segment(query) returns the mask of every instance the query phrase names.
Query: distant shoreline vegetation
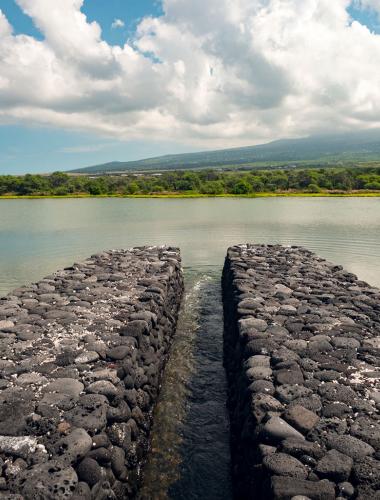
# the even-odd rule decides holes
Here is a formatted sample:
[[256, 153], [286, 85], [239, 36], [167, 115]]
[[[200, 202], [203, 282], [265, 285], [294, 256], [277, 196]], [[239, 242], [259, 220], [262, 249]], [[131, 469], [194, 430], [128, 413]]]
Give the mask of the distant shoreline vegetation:
[[158, 173], [130, 173], [123, 175], [87, 176], [74, 176], [59, 172], [47, 175], [0, 176], [0, 198], [77, 197], [163, 197], [161, 198], [224, 196], [260, 197], [269, 196], [380, 196], [380, 167], [356, 168], [335, 168], [233, 171], [208, 170], [194, 171], [174, 171]]

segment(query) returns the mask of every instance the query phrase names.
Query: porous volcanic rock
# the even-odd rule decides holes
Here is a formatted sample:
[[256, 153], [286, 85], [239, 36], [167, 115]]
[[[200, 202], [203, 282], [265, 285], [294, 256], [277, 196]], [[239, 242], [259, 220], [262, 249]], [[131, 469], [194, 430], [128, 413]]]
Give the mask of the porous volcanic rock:
[[175, 329], [183, 288], [181, 261], [178, 249], [169, 247], [140, 247], [127, 250], [115, 250], [101, 253], [47, 277], [38, 283], [19, 288], [0, 300], [0, 498], [35, 500], [130, 498], [134, 496], [138, 488], [140, 467], [147, 450], [152, 411], [158, 395], [160, 380]]
[[236, 498], [262, 500], [294, 500], [300, 498], [319, 500], [350, 498], [369, 500], [380, 498], [380, 399], [379, 395], [380, 355], [380, 290], [370, 286], [339, 266], [328, 262], [304, 248], [249, 244], [234, 246], [228, 250], [223, 273], [223, 294], [225, 327], [224, 340], [224, 359], [229, 385], [229, 406], [231, 425], [231, 449]]

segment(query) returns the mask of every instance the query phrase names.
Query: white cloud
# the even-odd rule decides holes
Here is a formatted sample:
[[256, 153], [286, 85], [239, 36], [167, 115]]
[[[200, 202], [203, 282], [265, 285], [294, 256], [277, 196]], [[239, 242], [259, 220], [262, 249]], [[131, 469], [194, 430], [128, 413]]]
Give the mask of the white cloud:
[[[220, 147], [254, 143], [285, 136], [300, 136], [315, 132], [380, 126], [380, 74], [376, 69], [380, 64], [380, 37], [349, 17], [347, 10], [350, 0], [214, 0], [163, 0], [164, 15], [158, 18], [146, 18], [139, 24], [135, 42], [121, 47], [109, 45], [102, 39], [100, 25], [89, 22], [81, 11], [83, 0], [62, 0], [53, 4], [50, 0], [17, 0], [20, 6], [32, 19], [44, 36], [44, 40], [38, 41], [28, 36], [12, 34], [12, 29], [4, 15], [0, 13], [0, 121], [15, 120], [24, 123], [39, 123], [68, 128], [76, 128], [123, 139], [143, 138], [178, 141], [202, 147]], [[373, 6], [379, 0], [360, 0]]]
[[371, 9], [380, 13], [380, 0], [356, 0], [356, 2], [355, 2], [359, 8], [364, 8]]
[[125, 24], [122, 20], [118, 19], [115, 19], [112, 24], [111, 27], [114, 29], [121, 28], [125, 26]]

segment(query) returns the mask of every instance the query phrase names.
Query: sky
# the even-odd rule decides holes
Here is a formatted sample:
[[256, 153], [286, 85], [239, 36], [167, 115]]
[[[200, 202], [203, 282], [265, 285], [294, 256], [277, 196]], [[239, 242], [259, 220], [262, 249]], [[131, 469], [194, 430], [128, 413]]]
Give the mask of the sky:
[[380, 127], [380, 0], [143, 0], [0, 0], [0, 174], [66, 170], [115, 160], [126, 161], [164, 154], [253, 145], [280, 138], [349, 131]]

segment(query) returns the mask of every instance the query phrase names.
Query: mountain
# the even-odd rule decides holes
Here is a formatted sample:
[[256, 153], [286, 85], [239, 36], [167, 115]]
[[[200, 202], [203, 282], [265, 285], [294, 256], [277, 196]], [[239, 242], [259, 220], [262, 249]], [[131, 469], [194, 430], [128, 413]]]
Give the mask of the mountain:
[[277, 165], [302, 162], [313, 163], [321, 165], [340, 162], [348, 163], [380, 160], [380, 129], [375, 129], [364, 131], [334, 135], [321, 135], [298, 139], [283, 139], [260, 145], [229, 149], [192, 153], [167, 155], [135, 161], [121, 162], [116, 161], [70, 171], [74, 173], [104, 173], [130, 171], [165, 170], [216, 167], [224, 167], [263, 166], [272, 164]]

